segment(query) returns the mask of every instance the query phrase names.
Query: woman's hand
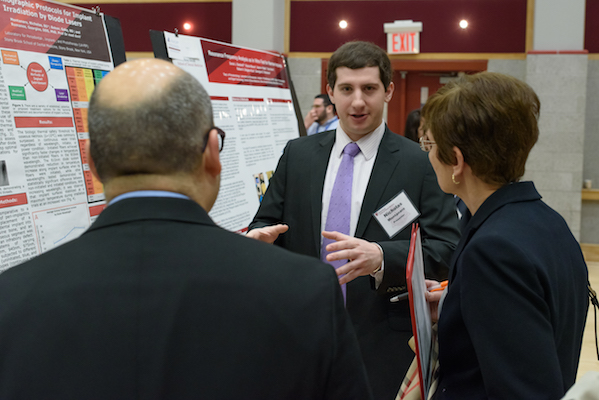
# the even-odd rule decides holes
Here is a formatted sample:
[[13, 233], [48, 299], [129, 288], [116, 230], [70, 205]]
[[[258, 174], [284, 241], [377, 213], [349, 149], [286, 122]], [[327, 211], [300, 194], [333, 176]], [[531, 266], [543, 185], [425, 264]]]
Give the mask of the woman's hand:
[[[432, 322], [434, 323], [438, 321], [438, 310], [439, 302], [443, 293], [442, 289], [438, 291], [434, 291], [432, 292], [428, 291], [425, 293], [425, 297], [428, 303]], [[434, 287], [438, 287], [441, 285], [440, 282], [433, 280], [424, 280], [428, 290], [429, 289]]]

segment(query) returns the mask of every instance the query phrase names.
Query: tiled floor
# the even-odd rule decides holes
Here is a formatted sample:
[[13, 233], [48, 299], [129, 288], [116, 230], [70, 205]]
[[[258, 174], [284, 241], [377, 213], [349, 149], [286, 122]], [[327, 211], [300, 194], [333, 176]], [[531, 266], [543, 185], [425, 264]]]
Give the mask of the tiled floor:
[[[585, 329], [578, 373], [578, 378], [579, 378], [589, 371], [599, 371], [599, 362], [595, 345], [595, 319], [592, 307], [589, 307], [589, 312]], [[589, 272], [589, 279], [592, 287], [599, 293], [599, 262], [593, 262], [589, 261], [587, 264]]]

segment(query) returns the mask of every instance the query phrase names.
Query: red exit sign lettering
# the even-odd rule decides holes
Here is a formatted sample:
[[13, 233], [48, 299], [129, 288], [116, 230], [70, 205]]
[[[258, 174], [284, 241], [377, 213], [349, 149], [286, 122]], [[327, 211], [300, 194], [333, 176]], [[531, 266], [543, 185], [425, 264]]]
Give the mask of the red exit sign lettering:
[[390, 54], [416, 54], [420, 53], [420, 33], [422, 30], [422, 22], [415, 22], [411, 20], [397, 20], [392, 23], [384, 23], [384, 30], [387, 35], [387, 52]]
[[411, 54], [420, 52], [416, 45], [416, 40], [417, 32], [406, 32], [404, 33], [396, 33], [392, 34], [392, 53], [398, 54], [405, 53], [409, 53]]

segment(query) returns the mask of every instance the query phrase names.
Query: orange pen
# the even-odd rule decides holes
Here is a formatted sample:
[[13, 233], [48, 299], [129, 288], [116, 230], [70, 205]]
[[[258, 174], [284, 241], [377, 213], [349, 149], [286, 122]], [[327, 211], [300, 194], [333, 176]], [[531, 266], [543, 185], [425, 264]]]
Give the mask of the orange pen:
[[447, 280], [440, 282], [440, 284], [427, 289], [430, 292], [441, 291], [445, 289], [446, 286], [447, 288], [448, 282]]

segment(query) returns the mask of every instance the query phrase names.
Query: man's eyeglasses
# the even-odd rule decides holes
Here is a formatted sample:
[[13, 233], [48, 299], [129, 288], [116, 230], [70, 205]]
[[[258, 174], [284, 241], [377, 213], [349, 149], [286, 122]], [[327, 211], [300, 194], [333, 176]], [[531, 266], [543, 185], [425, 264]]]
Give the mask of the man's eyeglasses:
[[208, 130], [206, 134], [206, 138], [202, 149], [202, 153], [204, 152], [207, 146], [209, 133], [214, 129], [217, 131], [218, 135], [218, 140], [219, 152], [221, 152], [223, 148], [224, 144], [225, 136], [226, 136], [225, 132], [221, 129], [215, 126], [213, 126]]
[[429, 152], [432, 148], [432, 145], [436, 144], [436, 142], [431, 140], [426, 139], [425, 136], [421, 136], [423, 137], [420, 137], [419, 142], [421, 150], [425, 152]]

